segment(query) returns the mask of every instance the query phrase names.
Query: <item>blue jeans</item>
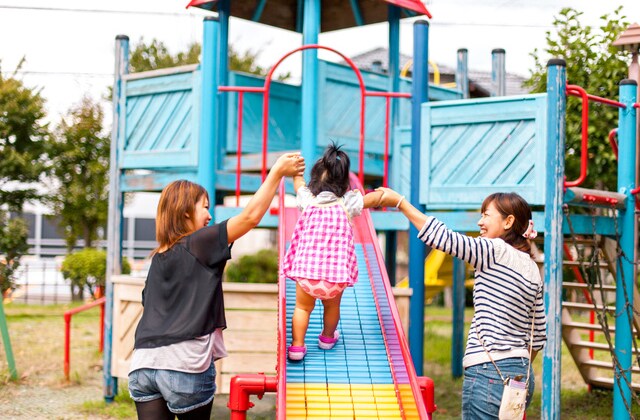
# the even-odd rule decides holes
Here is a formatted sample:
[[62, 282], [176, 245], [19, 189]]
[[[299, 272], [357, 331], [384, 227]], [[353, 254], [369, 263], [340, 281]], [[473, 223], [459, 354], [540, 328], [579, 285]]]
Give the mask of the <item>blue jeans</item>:
[[[491, 362], [487, 362], [465, 368], [462, 395], [462, 418], [466, 420], [487, 419], [498, 419], [498, 415], [504, 387], [503, 382], [495, 367]], [[517, 375], [522, 375], [522, 382], [526, 381], [527, 369], [530, 361], [526, 358], [508, 358], [496, 362], [504, 378], [513, 378]], [[535, 387], [535, 379], [532, 367], [530, 373], [526, 406], [529, 406]]]
[[207, 404], [213, 400], [216, 388], [215, 381], [216, 372], [213, 361], [208, 369], [200, 373], [191, 373], [168, 370], [143, 368], [134, 371], [129, 374], [129, 391], [132, 399], [136, 402], [145, 402], [161, 398], [167, 402], [167, 407], [172, 413], [179, 414], [191, 411]]

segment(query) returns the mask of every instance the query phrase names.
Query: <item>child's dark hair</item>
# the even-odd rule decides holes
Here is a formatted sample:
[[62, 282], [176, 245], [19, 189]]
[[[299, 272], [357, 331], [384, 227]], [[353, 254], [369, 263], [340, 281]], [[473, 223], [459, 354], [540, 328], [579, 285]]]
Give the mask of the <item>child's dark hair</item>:
[[350, 160], [347, 154], [340, 147], [333, 142], [326, 147], [322, 157], [318, 159], [312, 168], [311, 173], [311, 177], [308, 186], [313, 195], [317, 195], [323, 191], [329, 191], [335, 194], [336, 196], [341, 197], [349, 190], [350, 185], [349, 180]]
[[493, 203], [497, 211], [505, 218], [510, 215], [514, 215], [514, 221], [511, 229], [506, 230], [501, 237], [508, 244], [521, 251], [531, 254], [531, 245], [528, 239], [523, 236], [528, 227], [530, 218], [532, 220], [532, 212], [530, 206], [521, 196], [514, 192], [508, 193], [494, 193], [485, 198], [481, 208], [483, 214], [489, 204]]

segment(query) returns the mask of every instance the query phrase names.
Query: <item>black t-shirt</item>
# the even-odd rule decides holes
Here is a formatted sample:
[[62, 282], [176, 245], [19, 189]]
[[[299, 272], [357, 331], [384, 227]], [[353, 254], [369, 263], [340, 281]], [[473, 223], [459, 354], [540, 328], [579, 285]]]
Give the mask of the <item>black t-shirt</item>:
[[202, 228], [183, 238], [167, 251], [154, 254], [142, 294], [143, 314], [135, 333], [135, 348], [153, 348], [172, 344], [209, 334], [218, 328], [226, 328], [226, 324], [221, 280], [226, 262], [231, 256], [227, 233], [227, 220], [219, 224]]

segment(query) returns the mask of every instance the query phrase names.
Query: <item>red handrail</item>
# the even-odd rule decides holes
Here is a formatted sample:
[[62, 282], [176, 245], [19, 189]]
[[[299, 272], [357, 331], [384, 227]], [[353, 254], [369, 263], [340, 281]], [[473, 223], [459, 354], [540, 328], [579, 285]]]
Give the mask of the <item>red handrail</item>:
[[[418, 379], [413, 363], [405, 363], [408, 379], [412, 389], [418, 412], [420, 418], [431, 418], [430, 413], [426, 412], [427, 407], [424, 403], [420, 385]], [[404, 331], [396, 305], [390, 303], [389, 308], [392, 313], [392, 318], [398, 337], [399, 344], [403, 359], [406, 361], [412, 361], [411, 354], [407, 342], [404, 338]], [[382, 282], [387, 300], [392, 303], [395, 299], [386, 270], [380, 270], [380, 274], [382, 278]], [[371, 220], [371, 216], [369, 210], [364, 210], [360, 216], [370, 220], [367, 224], [371, 238], [377, 238], [375, 229]], [[374, 247], [374, 252], [376, 261], [379, 267], [385, 267], [384, 259], [378, 247]], [[356, 186], [364, 194], [362, 183]], [[374, 289], [374, 299], [376, 299], [376, 305], [378, 305], [376, 294]], [[353, 175], [351, 175], [353, 184]], [[423, 402], [422, 406], [419, 402]]]
[[566, 94], [582, 98], [582, 116], [581, 139], [581, 157], [580, 174], [577, 180], [571, 181], [565, 181], [565, 187], [576, 187], [583, 183], [586, 178], [587, 173], [588, 161], [588, 120], [589, 100], [624, 109], [626, 107], [623, 103], [593, 95], [588, 94], [582, 87], [575, 85], [566, 85]]
[[411, 98], [411, 94], [407, 93], [391, 92], [382, 92], [366, 91], [364, 95], [371, 97], [385, 97], [385, 137], [383, 165], [383, 187], [388, 187], [389, 161], [390, 126], [390, 98]]
[[[218, 90], [222, 92], [234, 92], [238, 93], [238, 127], [237, 144], [236, 183], [236, 189], [235, 193], [236, 201], [236, 206], [239, 207], [240, 196], [241, 176], [242, 148], [243, 122], [243, 109], [244, 93], [264, 93], [264, 88], [254, 87], [219, 86]], [[264, 181], [265, 173], [263, 168], [263, 176], [262, 180]]]
[[608, 139], [610, 144], [617, 159], [618, 157], [618, 147], [616, 138], [618, 129], [616, 128], [617, 129], [613, 129], [609, 132]]
[[269, 95], [274, 72], [285, 59], [297, 52], [312, 49], [320, 49], [332, 52], [338, 55], [349, 65], [357, 76], [360, 92], [360, 119], [358, 176], [361, 184], [364, 184], [365, 103], [366, 97], [385, 97], [386, 101], [385, 134], [384, 166], [383, 181], [384, 186], [388, 186], [389, 137], [389, 118], [390, 98], [411, 98], [410, 93], [394, 92], [375, 92], [366, 90], [362, 74], [353, 61], [347, 56], [332, 48], [315, 44], [309, 44], [297, 48], [285, 54], [269, 70], [263, 87], [248, 87], [220, 86], [218, 91], [239, 93], [238, 142], [238, 161], [236, 171], [236, 202], [239, 202], [240, 157], [242, 129], [242, 93], [263, 93], [262, 143], [262, 154], [261, 177], [263, 182], [266, 177], [267, 156], [268, 144], [268, 133]]
[[[287, 326], [286, 321], [286, 277], [283, 272], [282, 265], [286, 251], [286, 240], [284, 232], [280, 232], [278, 239], [279, 266], [278, 283], [278, 303], [279, 317], [278, 321], [277, 378], [278, 386], [276, 410], [276, 414], [277, 418], [285, 418], [286, 408], [286, 330]], [[285, 182], [282, 178], [279, 188], [279, 212], [278, 216], [279, 220], [279, 229], [286, 229], [286, 223], [285, 218], [286, 214], [285, 203]]]
[[[67, 381], [69, 380], [70, 364], [70, 332], [71, 320], [73, 315], [84, 311], [99, 305], [100, 305], [103, 311], [106, 297], [102, 297], [92, 302], [64, 312], [65, 329], [64, 356], [64, 374]], [[100, 351], [102, 351], [103, 340], [102, 332], [101, 335]], [[101, 332], [103, 329], [101, 325]]]

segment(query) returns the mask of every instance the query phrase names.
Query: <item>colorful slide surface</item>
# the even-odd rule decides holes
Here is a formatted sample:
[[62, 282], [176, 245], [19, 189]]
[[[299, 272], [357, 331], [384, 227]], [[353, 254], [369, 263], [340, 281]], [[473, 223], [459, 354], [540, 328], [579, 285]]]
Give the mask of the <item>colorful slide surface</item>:
[[[369, 212], [365, 210], [362, 215], [353, 219], [359, 274], [359, 280], [355, 286], [346, 290], [343, 296], [339, 326], [340, 339], [334, 349], [325, 352], [316, 346], [322, 327], [323, 306], [319, 301], [312, 314], [305, 342], [308, 348], [305, 360], [298, 362], [287, 361], [286, 348], [291, 342], [291, 318], [295, 304], [295, 283], [289, 279], [280, 278], [280, 299], [278, 361], [278, 396], [277, 417], [291, 419], [360, 419], [424, 419], [431, 418], [426, 409], [402, 328]], [[281, 261], [298, 218], [298, 209], [284, 207], [281, 199], [280, 226], [279, 234]]]

